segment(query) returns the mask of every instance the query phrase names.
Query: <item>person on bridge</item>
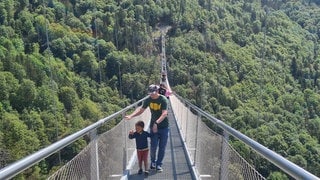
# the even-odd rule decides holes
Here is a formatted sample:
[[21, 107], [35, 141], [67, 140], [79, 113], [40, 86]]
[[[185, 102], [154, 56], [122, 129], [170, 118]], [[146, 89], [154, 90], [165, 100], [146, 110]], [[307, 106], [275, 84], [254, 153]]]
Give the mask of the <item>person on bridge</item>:
[[161, 83], [159, 89], [158, 90], [159, 94], [166, 96], [167, 89], [163, 83]]
[[[143, 113], [148, 106], [151, 112], [150, 132], [151, 136], [150, 151], [151, 162], [150, 169], [157, 169], [157, 171], [161, 172], [163, 171], [162, 167], [162, 163], [165, 153], [168, 138], [169, 130], [169, 122], [167, 116], [168, 112], [167, 107], [168, 109], [168, 99], [164, 96], [159, 93], [159, 86], [155, 85], [149, 85], [148, 92], [149, 96], [143, 103], [142, 107], [138, 110], [129, 115], [125, 116], [125, 119], [128, 120]], [[156, 159], [156, 153], [158, 147], [158, 153]]]
[[169, 96], [171, 95], [171, 93], [164, 83], [161, 83], [160, 86], [159, 91], [158, 89], [159, 93], [160, 94], [166, 96], [169, 100]]
[[129, 133], [129, 139], [134, 139], [134, 137], [136, 141], [137, 157], [138, 157], [139, 169], [138, 174], [142, 174], [143, 170], [142, 169], [142, 163], [144, 163], [145, 169], [144, 173], [147, 175], [149, 174], [148, 167], [148, 155], [149, 151], [148, 144], [148, 137], [151, 137], [150, 133], [146, 131], [144, 131], [144, 122], [142, 121], [137, 121], [135, 125], [135, 132], [134, 130], [130, 130]]

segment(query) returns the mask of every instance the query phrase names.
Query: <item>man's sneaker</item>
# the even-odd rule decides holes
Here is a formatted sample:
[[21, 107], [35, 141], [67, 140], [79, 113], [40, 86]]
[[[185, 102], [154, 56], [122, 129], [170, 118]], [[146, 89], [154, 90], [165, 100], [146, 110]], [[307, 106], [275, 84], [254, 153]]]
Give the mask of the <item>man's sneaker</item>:
[[159, 164], [157, 167], [157, 171], [160, 172], [164, 171], [163, 170], [161, 166]]
[[142, 174], [143, 170], [141, 168], [138, 172], [138, 174]]
[[155, 163], [151, 163], [150, 168], [151, 169], [156, 169], [156, 164]]
[[145, 171], [144, 172], [144, 173], [146, 176], [149, 175], [149, 171], [147, 170]]

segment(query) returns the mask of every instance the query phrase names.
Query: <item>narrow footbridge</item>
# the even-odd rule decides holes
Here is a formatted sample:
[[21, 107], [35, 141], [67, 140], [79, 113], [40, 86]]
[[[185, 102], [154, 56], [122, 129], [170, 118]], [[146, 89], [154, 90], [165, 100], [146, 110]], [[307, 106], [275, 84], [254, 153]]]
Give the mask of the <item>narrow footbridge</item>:
[[[231, 136], [250, 147], [259, 155], [263, 157], [278, 167], [290, 176], [296, 179], [320, 179], [308, 172], [229, 126], [185, 100], [177, 95], [170, 96], [170, 104], [168, 116], [170, 120], [170, 132], [163, 166], [164, 171], [160, 173], [153, 171], [147, 176], [137, 174], [138, 168], [135, 149], [135, 141], [128, 138], [128, 131], [133, 128], [136, 120], [142, 120], [148, 125], [150, 117], [149, 110], [141, 115], [129, 121], [123, 119], [126, 114], [136, 110], [145, 98], [73, 134], [47, 147], [12, 164], [0, 170], [0, 179], [10, 179], [35, 164], [79, 139], [90, 136], [91, 142], [76, 156], [53, 174], [46, 178], [51, 180], [62, 179], [88, 180], [111, 179], [181, 179], [185, 180], [192, 179], [241, 179], [248, 180], [266, 179], [255, 170], [254, 166], [250, 164], [235, 151], [229, 144], [229, 137]], [[97, 129], [109, 122], [115, 120], [120, 122], [115, 127], [103, 133], [97, 133]], [[215, 132], [204, 123], [209, 121], [218, 127], [220, 133]]]
[[[236, 130], [176, 94], [170, 95], [170, 104], [168, 116], [170, 125], [169, 140], [167, 145], [163, 167], [164, 171], [160, 173], [153, 171], [147, 176], [137, 174], [138, 167], [134, 140], [130, 140], [128, 137], [129, 130], [134, 128], [135, 121], [143, 120], [148, 128], [150, 117], [150, 113], [147, 109], [143, 114], [128, 121], [124, 120], [124, 116], [139, 108], [139, 106], [146, 97], [131, 105], [105, 118], [99, 120], [95, 123], [61, 140], [54, 143], [47, 147], [12, 164], [7, 166], [0, 170], [0, 180], [10, 179], [48, 157], [80, 139], [90, 139], [90, 142], [82, 151], [53, 174], [48, 175], [47, 179], [52, 180], [84, 180], [143, 179], [186, 180], [190, 179], [253, 180], [266, 179], [259, 172], [255, 170], [254, 165], [250, 163], [237, 152], [229, 143], [229, 137], [242, 143], [251, 148], [256, 154], [256, 156], [261, 156], [294, 179], [313, 180], [320, 179], [312, 174]], [[167, 77], [167, 68], [165, 53], [165, 34], [168, 29], [166, 28], [162, 31], [161, 40], [162, 44], [161, 65], [161, 82], [165, 82], [170, 90], [170, 88]], [[99, 128], [110, 122], [118, 122], [116, 126], [105, 132], [100, 132]], [[210, 123], [214, 124], [214, 128], [209, 128], [206, 123]]]

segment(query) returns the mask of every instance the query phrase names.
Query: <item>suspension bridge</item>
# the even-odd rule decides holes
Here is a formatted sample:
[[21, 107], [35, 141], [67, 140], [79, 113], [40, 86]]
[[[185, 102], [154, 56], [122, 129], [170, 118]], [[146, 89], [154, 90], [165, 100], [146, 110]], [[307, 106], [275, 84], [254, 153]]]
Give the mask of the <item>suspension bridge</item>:
[[[49, 146], [14, 163], [7, 166], [0, 170], [0, 179], [10, 179], [51, 155], [58, 152], [63, 148], [80, 139], [86, 137], [90, 137], [90, 143], [77, 155], [54, 173], [46, 178], [50, 180], [66, 179], [85, 180], [90, 179], [94, 180], [105, 179], [142, 179], [146, 178], [151, 179], [181, 179], [185, 180], [192, 179], [241, 179], [248, 180], [266, 179], [258, 171], [229, 144], [229, 137], [236, 139], [250, 147], [255, 152], [280, 169], [294, 179], [310, 179], [315, 180], [319, 178], [255, 141], [194, 105], [187, 100], [174, 93], [169, 98], [170, 103], [168, 112], [168, 116], [170, 123], [170, 128], [169, 137], [164, 159], [163, 166], [164, 171], [160, 173], [152, 170], [148, 176], [137, 174], [138, 168], [135, 145], [135, 141], [128, 138], [128, 131], [134, 128], [135, 121], [143, 120], [148, 128], [151, 113], [147, 111], [141, 115], [129, 121], [124, 120], [124, 116], [135, 110], [137, 110], [146, 97], [105, 118], [99, 120], [95, 123], [54, 143]], [[170, 88], [166, 74], [166, 63], [164, 41], [164, 32], [162, 36], [161, 71], [161, 82], [167, 83], [169, 90]], [[101, 134], [97, 134], [97, 129], [106, 123], [117, 119], [119, 122], [115, 127]], [[219, 128], [219, 132], [210, 129], [205, 122], [210, 122]]]

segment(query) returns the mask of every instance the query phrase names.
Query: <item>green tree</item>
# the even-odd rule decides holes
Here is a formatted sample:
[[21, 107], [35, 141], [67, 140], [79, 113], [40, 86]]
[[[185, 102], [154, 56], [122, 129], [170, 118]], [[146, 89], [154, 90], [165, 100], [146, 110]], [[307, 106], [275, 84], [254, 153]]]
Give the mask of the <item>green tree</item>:
[[98, 107], [96, 103], [95, 103], [89, 99], [83, 99], [81, 105], [80, 109], [81, 115], [85, 120], [90, 120], [91, 122], [95, 122], [101, 118], [101, 111], [99, 107]]
[[54, 105], [55, 106], [58, 103], [57, 94], [51, 90], [49, 89], [52, 87], [48, 86], [42, 86], [37, 89], [38, 94], [34, 103], [34, 106], [40, 109], [41, 111], [48, 110], [52, 109]]
[[8, 100], [9, 100], [9, 98], [10, 94], [15, 92], [18, 86], [18, 80], [11, 74], [13, 73], [7, 72], [0, 72], [0, 101], [2, 102]]
[[3, 138], [3, 142], [6, 142], [5, 148], [10, 152], [11, 161], [14, 161], [19, 159], [39, 149], [40, 145], [39, 139], [37, 137], [36, 133], [31, 130], [29, 130], [27, 126], [21, 121], [20, 121], [18, 116], [15, 114], [11, 113], [4, 113], [2, 117], [2, 131], [4, 135]]
[[72, 109], [77, 108], [79, 100], [78, 96], [76, 92], [73, 88], [69, 87], [61, 87], [58, 94], [59, 94], [59, 99], [64, 105], [65, 108], [69, 113]]
[[68, 127], [64, 126], [62, 122], [66, 121], [64, 116], [57, 108], [56, 110], [48, 111], [44, 111], [40, 112], [40, 114], [41, 120], [42, 120], [45, 127], [46, 136], [48, 137], [49, 142], [54, 142], [60, 139], [60, 135], [65, 133], [67, 131]]
[[37, 90], [34, 82], [30, 80], [26, 79], [24, 79], [20, 86], [18, 88], [16, 92], [11, 96], [10, 101], [12, 105], [12, 107], [18, 111], [18, 112], [22, 112], [23, 109], [27, 109], [32, 107], [35, 100], [36, 100], [37, 94]]
[[319, 132], [320, 126], [320, 118], [315, 118], [317, 119], [310, 119], [308, 122], [307, 127], [308, 131], [310, 134], [310, 135], [314, 136], [320, 143], [320, 130]]
[[98, 74], [98, 68], [99, 66], [96, 60], [95, 55], [91, 52], [93, 51], [83, 51], [80, 58], [79, 64], [77, 64], [78, 69], [80, 74], [83, 74], [87, 76], [93, 78], [91, 79], [95, 79]]
[[289, 180], [288, 176], [285, 174], [281, 172], [276, 171], [271, 173], [270, 174], [267, 179], [270, 180]]
[[37, 137], [38, 140], [39, 138], [40, 144], [43, 148], [44, 147], [48, 145], [49, 143], [46, 133], [44, 124], [38, 112], [34, 111], [26, 112], [28, 111], [24, 110], [21, 116], [21, 120], [27, 125], [28, 129], [36, 133]]

